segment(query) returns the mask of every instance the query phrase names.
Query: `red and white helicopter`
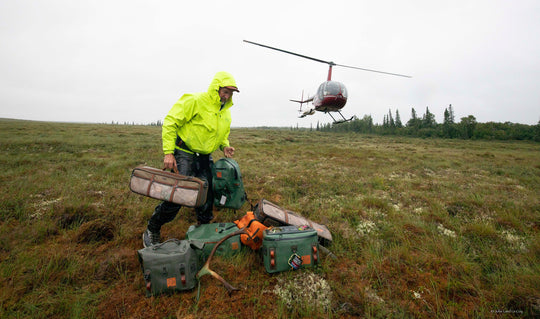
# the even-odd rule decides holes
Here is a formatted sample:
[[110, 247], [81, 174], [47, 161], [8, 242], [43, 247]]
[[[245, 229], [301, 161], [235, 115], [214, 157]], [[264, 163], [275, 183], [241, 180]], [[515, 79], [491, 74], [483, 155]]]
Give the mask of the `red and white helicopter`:
[[[374, 70], [338, 64], [330, 61], [326, 61], [288, 51], [261, 44], [253, 42], [247, 40], [243, 40], [244, 42], [260, 46], [266, 48], [286, 53], [329, 65], [328, 77], [326, 81], [320, 84], [315, 95], [304, 100], [303, 97], [303, 93], [301, 100], [289, 100], [295, 102], [300, 103], [300, 111], [302, 114], [298, 117], [302, 118], [308, 115], [313, 115], [317, 111], [327, 113], [331, 116], [335, 124], [351, 121], [353, 117], [347, 119], [342, 115], [340, 111], [346, 104], [348, 96], [347, 90], [344, 84], [336, 81], [332, 81], [332, 67], [337, 66], [384, 74], [410, 78], [411, 76]], [[304, 103], [309, 103], [311, 101], [314, 107], [302, 112], [302, 107]], [[332, 116], [331, 112], [336, 112], [340, 115], [342, 119], [337, 120]]]

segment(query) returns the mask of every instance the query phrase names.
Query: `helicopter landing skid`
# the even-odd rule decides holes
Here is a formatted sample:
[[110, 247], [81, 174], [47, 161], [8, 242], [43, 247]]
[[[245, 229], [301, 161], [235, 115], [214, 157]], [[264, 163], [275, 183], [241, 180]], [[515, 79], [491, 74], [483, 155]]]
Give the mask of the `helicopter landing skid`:
[[328, 113], [334, 121], [333, 125], [334, 124], [339, 124], [351, 121], [353, 118], [352, 116], [350, 119], [346, 119], [342, 114], [340, 111], [335, 111], [343, 118], [341, 119], [336, 121], [336, 120], [329, 111]]

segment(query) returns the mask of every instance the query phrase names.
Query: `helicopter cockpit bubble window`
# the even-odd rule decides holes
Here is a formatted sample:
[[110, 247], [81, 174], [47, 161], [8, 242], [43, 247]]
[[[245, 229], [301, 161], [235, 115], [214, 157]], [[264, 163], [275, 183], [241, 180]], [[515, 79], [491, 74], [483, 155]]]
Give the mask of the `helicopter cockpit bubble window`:
[[347, 92], [345, 86], [343, 85], [339, 82], [332, 81], [328, 81], [324, 83], [324, 87], [323, 92], [324, 96], [330, 95], [333, 96], [339, 95], [340, 93], [345, 97], [347, 97]]
[[341, 86], [341, 92], [343, 96], [343, 97], [347, 98], [348, 97], [348, 93], [346, 88], [342, 83]]
[[328, 82], [323, 82], [319, 87], [316, 94], [319, 100], [323, 100], [324, 99], [326, 83]]

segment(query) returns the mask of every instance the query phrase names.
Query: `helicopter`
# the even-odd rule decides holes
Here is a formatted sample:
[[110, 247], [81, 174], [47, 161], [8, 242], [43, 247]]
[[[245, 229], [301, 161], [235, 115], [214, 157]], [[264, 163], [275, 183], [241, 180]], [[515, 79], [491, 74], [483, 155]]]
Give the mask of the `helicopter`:
[[[281, 49], [269, 46], [246, 40], [243, 40], [244, 42], [285, 53], [322, 63], [328, 64], [329, 66], [327, 80], [320, 84], [315, 95], [304, 100], [303, 93], [300, 100], [289, 100], [300, 104], [299, 112], [301, 113], [300, 118], [312, 115], [317, 111], [329, 114], [335, 124], [351, 121], [354, 117], [346, 119], [341, 112], [341, 110], [346, 104], [348, 97], [347, 89], [343, 83], [336, 81], [332, 81], [332, 68], [336, 66], [355, 69], [372, 72], [396, 76], [411, 78], [412, 76], [375, 70], [339, 64], [330, 61], [326, 61], [308, 56]], [[313, 108], [303, 111], [302, 110], [302, 104], [312, 102]], [[332, 114], [332, 112], [338, 113], [341, 117], [341, 119], [336, 120]]]

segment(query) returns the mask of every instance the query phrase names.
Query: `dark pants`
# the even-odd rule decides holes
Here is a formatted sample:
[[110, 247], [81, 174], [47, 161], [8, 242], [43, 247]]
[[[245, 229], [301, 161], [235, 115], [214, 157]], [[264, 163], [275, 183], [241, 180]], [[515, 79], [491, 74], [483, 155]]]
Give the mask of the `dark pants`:
[[[200, 207], [195, 208], [196, 216], [199, 223], [209, 223], [213, 218], [213, 202], [212, 179], [212, 173], [211, 168], [214, 164], [211, 155], [202, 155], [198, 156], [194, 154], [190, 154], [176, 149], [174, 155], [177, 163], [177, 167], [180, 174], [188, 176], [194, 176], [199, 178], [208, 183], [208, 190], [206, 203]], [[148, 222], [148, 229], [153, 232], [159, 231], [162, 225], [171, 221], [175, 218], [182, 206], [171, 202], [163, 201], [155, 209], [153, 214]]]

